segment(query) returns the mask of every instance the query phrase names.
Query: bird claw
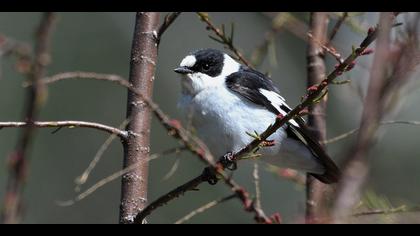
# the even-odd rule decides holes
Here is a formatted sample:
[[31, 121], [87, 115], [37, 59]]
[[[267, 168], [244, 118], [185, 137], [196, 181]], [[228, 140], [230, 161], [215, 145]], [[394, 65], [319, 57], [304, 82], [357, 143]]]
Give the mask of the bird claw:
[[231, 152], [227, 152], [220, 160], [220, 162], [223, 166], [225, 168], [232, 171], [237, 169], [237, 164], [235, 160], [234, 159], [234, 154]]
[[217, 175], [216, 177], [215, 171], [208, 167], [204, 169], [204, 176], [206, 176], [206, 180], [210, 185], [214, 185], [217, 184], [218, 180]]

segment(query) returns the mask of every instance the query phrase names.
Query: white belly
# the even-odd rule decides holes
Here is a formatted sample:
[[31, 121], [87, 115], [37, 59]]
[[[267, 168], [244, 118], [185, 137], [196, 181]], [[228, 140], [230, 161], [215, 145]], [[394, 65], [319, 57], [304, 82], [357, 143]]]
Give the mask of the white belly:
[[[190, 118], [197, 135], [205, 143], [216, 158], [220, 157], [229, 152], [234, 152], [238, 151], [254, 139], [245, 132], [252, 133], [261, 133], [266, 130], [269, 125], [274, 123], [276, 116], [271, 112], [260, 106], [243, 99], [227, 89], [219, 87], [205, 90], [201, 92], [194, 97], [184, 97], [180, 104]], [[258, 152], [263, 155], [262, 160], [278, 166], [283, 166], [315, 172], [324, 172], [320, 166], [314, 159], [311, 152], [301, 143], [291, 139], [287, 138], [284, 128], [280, 128], [267, 139], [276, 141], [274, 147], [264, 147]]]

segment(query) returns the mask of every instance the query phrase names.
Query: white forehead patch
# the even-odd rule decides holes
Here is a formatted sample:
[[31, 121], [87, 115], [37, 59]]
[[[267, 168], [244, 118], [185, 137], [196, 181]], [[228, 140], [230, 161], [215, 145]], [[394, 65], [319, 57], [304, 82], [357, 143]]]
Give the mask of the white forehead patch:
[[191, 55], [186, 56], [181, 62], [180, 65], [182, 67], [193, 67], [195, 64], [197, 60], [196, 60], [195, 56]]

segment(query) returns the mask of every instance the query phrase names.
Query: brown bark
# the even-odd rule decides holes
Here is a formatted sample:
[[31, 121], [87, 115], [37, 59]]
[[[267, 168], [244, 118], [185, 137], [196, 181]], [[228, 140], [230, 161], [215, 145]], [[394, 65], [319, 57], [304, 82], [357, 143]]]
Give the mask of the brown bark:
[[[150, 132], [151, 110], [141, 98], [141, 97], [129, 90], [127, 104], [127, 117], [130, 121], [127, 127], [128, 134], [129, 136], [124, 144], [124, 168], [140, 162], [139, 167], [123, 176], [122, 181], [120, 213], [120, 223], [132, 223], [136, 215], [145, 207], [147, 200], [148, 160], [150, 149]], [[135, 26], [131, 52], [130, 71], [129, 81], [135, 89], [141, 93], [145, 98], [151, 98], [152, 94], [154, 75], [157, 57], [157, 35], [159, 19], [159, 13], [153, 12], [141, 12], [136, 14]]]
[[[307, 51], [307, 83], [308, 87], [319, 84], [326, 78], [326, 69], [324, 59], [324, 51], [320, 44], [326, 45], [327, 41], [328, 15], [324, 12], [313, 12], [310, 16], [310, 30], [313, 36], [309, 40]], [[324, 219], [327, 213], [326, 210], [326, 196], [330, 187], [317, 180], [312, 176], [308, 174], [307, 176], [306, 191], [307, 196], [306, 207], [306, 223], [317, 223], [320, 219]], [[319, 103], [309, 106], [308, 126], [311, 128], [313, 135], [319, 142], [326, 139], [326, 118], [327, 96], [325, 96]]]

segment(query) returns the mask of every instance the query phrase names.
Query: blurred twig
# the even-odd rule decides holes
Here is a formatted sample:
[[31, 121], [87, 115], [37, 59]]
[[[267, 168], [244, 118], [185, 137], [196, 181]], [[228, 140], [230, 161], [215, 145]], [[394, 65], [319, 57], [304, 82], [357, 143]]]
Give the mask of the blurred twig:
[[[326, 144], [330, 144], [341, 140], [346, 138], [359, 131], [360, 128], [356, 128], [349, 131], [339, 135], [332, 138], [321, 141], [321, 143]], [[380, 126], [384, 125], [399, 124], [419, 125], [420, 125], [420, 121], [403, 121], [397, 120], [395, 121], [388, 121], [380, 122], [379, 124]]]
[[[77, 202], [82, 200], [93, 193], [100, 188], [112, 181], [117, 179], [122, 176], [137, 168], [140, 164], [143, 164], [141, 162], [137, 162], [104, 178], [100, 180], [84, 191], [75, 197], [74, 199], [65, 201], [57, 201], [57, 204], [61, 206], [69, 206], [74, 204]], [[158, 158], [161, 156], [170, 154], [175, 152], [179, 150], [178, 146], [177, 148], [172, 148], [162, 152], [150, 155], [147, 161], [149, 162], [150, 161]]]
[[348, 12], [343, 12], [339, 19], [337, 21], [333, 28], [329, 37], [328, 38], [329, 43], [333, 40], [337, 33], [340, 28], [345, 20], [346, 20], [348, 16]]
[[373, 209], [365, 211], [359, 212], [352, 214], [353, 217], [357, 217], [369, 215], [370, 215], [391, 214], [409, 212], [416, 212], [420, 211], [420, 206], [414, 206], [410, 207], [404, 206], [400, 206], [402, 207], [398, 207], [389, 209]]
[[2, 223], [18, 223], [21, 219], [22, 202], [21, 197], [27, 173], [27, 165], [29, 147], [34, 134], [34, 121], [37, 120], [39, 111], [43, 104], [46, 97], [44, 85], [39, 82], [45, 73], [45, 68], [50, 62], [50, 57], [49, 50], [51, 34], [55, 21], [56, 17], [54, 13], [44, 13], [42, 17], [36, 33], [35, 56], [32, 62], [31, 69], [28, 75], [28, 80], [32, 82], [33, 86], [28, 91], [25, 104], [25, 113], [24, 118], [27, 122], [20, 136], [15, 149], [9, 157], [9, 173], [3, 206], [2, 219]]
[[164, 21], [159, 28], [157, 32], [157, 42], [159, 45], [162, 36], [163, 34], [168, 28], [176, 19], [181, 13], [182, 12], [172, 12], [174, 13], [170, 13], [165, 16]]
[[185, 216], [175, 222], [175, 224], [180, 224], [184, 223], [189, 220], [196, 215], [202, 213], [207, 210], [219, 204], [234, 198], [236, 197], [236, 194], [232, 194], [228, 196], [217, 200], [212, 201], [194, 210]]
[[232, 23], [231, 34], [232, 35], [228, 36], [227, 36], [224, 30], [224, 25], [222, 25], [222, 30], [216, 27], [210, 20], [208, 14], [201, 12], [197, 12], [198, 15], [201, 21], [205, 22], [207, 25], [207, 29], [212, 31], [215, 33], [218, 38], [215, 38], [211, 36], [208, 37], [210, 37], [216, 41], [225, 45], [234, 53], [241, 62], [250, 67], [252, 67], [252, 64], [246, 60], [244, 56], [242, 54], [233, 44], [234, 28]]
[[260, 185], [259, 170], [258, 172], [259, 166], [257, 161], [254, 162], [253, 176], [255, 188], [255, 203], [258, 208], [262, 208], [261, 199], [261, 190]]

